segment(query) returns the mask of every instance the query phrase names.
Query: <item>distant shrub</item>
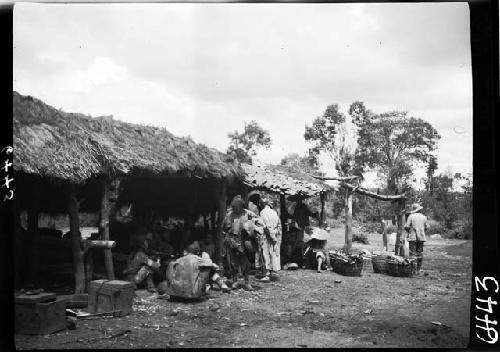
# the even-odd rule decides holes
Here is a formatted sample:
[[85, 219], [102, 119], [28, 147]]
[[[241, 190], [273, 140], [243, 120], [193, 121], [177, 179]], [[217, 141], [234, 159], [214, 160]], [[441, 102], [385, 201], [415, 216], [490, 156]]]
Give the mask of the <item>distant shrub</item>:
[[431, 235], [436, 234], [445, 235], [445, 227], [439, 222], [435, 220], [431, 219], [429, 219], [428, 222], [429, 228], [428, 226], [427, 234]]
[[366, 233], [357, 231], [353, 231], [355, 230], [353, 229], [352, 241], [355, 242], [357, 242], [365, 244], [369, 244], [369, 241]]
[[353, 234], [353, 238], [352, 240], [353, 242], [357, 242], [365, 244], [369, 244], [369, 242], [366, 234], [362, 233], [358, 234]]
[[382, 227], [381, 223], [377, 222], [367, 222], [362, 225], [363, 230], [368, 233], [382, 233]]

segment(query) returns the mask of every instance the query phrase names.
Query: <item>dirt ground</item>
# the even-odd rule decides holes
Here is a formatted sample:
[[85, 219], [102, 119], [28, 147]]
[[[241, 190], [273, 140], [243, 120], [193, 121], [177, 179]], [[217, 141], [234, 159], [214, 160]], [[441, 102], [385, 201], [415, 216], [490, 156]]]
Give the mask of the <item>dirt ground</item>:
[[[371, 262], [365, 262], [362, 277], [345, 277], [330, 271], [317, 274], [314, 270], [280, 271], [280, 282], [256, 283], [259, 289], [253, 292], [240, 290], [227, 294], [212, 290], [207, 298], [197, 303], [181, 303], [158, 299], [156, 295], [141, 290], [136, 292], [133, 314], [122, 318], [105, 318], [77, 321], [77, 330], [67, 330], [45, 336], [14, 336], [17, 349], [122, 348], [237, 347], [452, 347], [457, 348], [466, 347], [468, 342], [472, 257], [472, 242], [463, 240], [429, 240], [424, 247], [423, 275], [411, 278], [400, 278], [373, 273]], [[381, 235], [370, 234], [370, 245], [354, 243], [355, 248], [373, 250], [381, 249]], [[334, 229], [328, 245], [329, 249], [343, 247], [343, 229]]]

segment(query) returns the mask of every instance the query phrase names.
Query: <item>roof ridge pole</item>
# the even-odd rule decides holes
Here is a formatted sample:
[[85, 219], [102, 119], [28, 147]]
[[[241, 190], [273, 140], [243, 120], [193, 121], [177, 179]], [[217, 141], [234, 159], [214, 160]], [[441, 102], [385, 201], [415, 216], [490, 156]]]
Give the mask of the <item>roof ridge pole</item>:
[[81, 248], [81, 238], [79, 224], [79, 204], [76, 197], [75, 185], [71, 182], [68, 188], [68, 211], [70, 223], [70, 230], [72, 247], [73, 265], [75, 284], [75, 294], [79, 294], [84, 292], [85, 284], [85, 272], [84, 267], [83, 252]]
[[[111, 206], [110, 203], [110, 191], [111, 183], [110, 179], [108, 175], [104, 175], [101, 179], [101, 203], [99, 217], [99, 232], [101, 239], [105, 241], [109, 241], [109, 222]], [[115, 280], [113, 261], [111, 249], [104, 249], [104, 262], [107, 276], [109, 280]]]

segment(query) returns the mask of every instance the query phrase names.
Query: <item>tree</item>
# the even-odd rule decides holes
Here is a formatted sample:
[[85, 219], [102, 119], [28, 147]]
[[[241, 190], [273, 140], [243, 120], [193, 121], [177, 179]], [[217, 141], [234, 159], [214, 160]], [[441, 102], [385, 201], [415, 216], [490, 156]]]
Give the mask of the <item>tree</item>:
[[334, 104], [327, 107], [322, 116], [317, 117], [313, 122], [311, 126], [305, 126], [304, 139], [312, 144], [309, 150], [310, 156], [316, 160], [321, 152], [325, 152], [335, 163], [335, 168], [340, 176], [348, 176], [357, 171], [355, 163], [356, 143], [357, 135], [352, 119], [346, 119], [345, 115], [339, 111], [338, 105]]
[[426, 172], [427, 176], [427, 189], [430, 193], [432, 196], [433, 190], [432, 186], [433, 184], [433, 178], [434, 174], [438, 167], [437, 159], [435, 155], [430, 155]]
[[319, 173], [319, 166], [317, 160], [313, 155], [301, 156], [296, 153], [291, 153], [284, 156], [280, 162], [280, 165], [285, 166], [311, 174], [315, 174], [315, 175]]
[[437, 148], [437, 141], [441, 138], [433, 126], [422, 119], [409, 116], [407, 111], [395, 111], [378, 114], [374, 114], [364, 108], [362, 103], [357, 102], [355, 107], [351, 106], [352, 110], [356, 112], [356, 116], [353, 120], [359, 129], [358, 138], [358, 150], [356, 154], [356, 164], [364, 170], [368, 168], [377, 170], [385, 176], [388, 192], [397, 194], [401, 193], [413, 171], [415, 164], [428, 162], [432, 152]]
[[[355, 163], [356, 146], [356, 139], [357, 135], [352, 114], [348, 120], [343, 113], [339, 112], [338, 105], [334, 104], [327, 107], [322, 116], [317, 117], [313, 122], [311, 126], [305, 126], [304, 139], [314, 144], [309, 150], [310, 155], [317, 159], [321, 151], [326, 152], [331, 157], [335, 163], [335, 167], [339, 176], [349, 176], [357, 171]], [[345, 227], [345, 249], [349, 254], [352, 244], [352, 191], [346, 188], [344, 195]]]
[[271, 140], [269, 132], [261, 127], [257, 122], [252, 120], [248, 123], [245, 122], [244, 130], [241, 134], [237, 131], [228, 134], [230, 141], [227, 153], [239, 161], [244, 163], [253, 164], [253, 158], [257, 153], [258, 148], [263, 148], [267, 149], [271, 144]]

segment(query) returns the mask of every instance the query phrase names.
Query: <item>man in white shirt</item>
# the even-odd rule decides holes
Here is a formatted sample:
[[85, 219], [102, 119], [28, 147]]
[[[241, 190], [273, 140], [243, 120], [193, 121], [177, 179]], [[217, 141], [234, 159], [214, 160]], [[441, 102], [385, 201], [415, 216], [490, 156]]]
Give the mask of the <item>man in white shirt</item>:
[[260, 205], [262, 209], [260, 213], [261, 218], [267, 229], [266, 234], [260, 242], [262, 252], [266, 271], [265, 272], [265, 276], [259, 281], [268, 282], [272, 280], [278, 280], [277, 272], [281, 269], [280, 256], [280, 252], [282, 232], [281, 222], [279, 217], [275, 210], [270, 207], [268, 198], [261, 198]]
[[410, 214], [407, 219], [405, 224], [405, 228], [408, 232], [408, 236], [410, 255], [417, 258], [417, 270], [420, 271], [421, 269], [423, 258], [423, 246], [426, 239], [425, 231], [428, 229], [428, 224], [427, 217], [421, 213], [422, 207], [418, 204], [413, 204], [409, 212]]

